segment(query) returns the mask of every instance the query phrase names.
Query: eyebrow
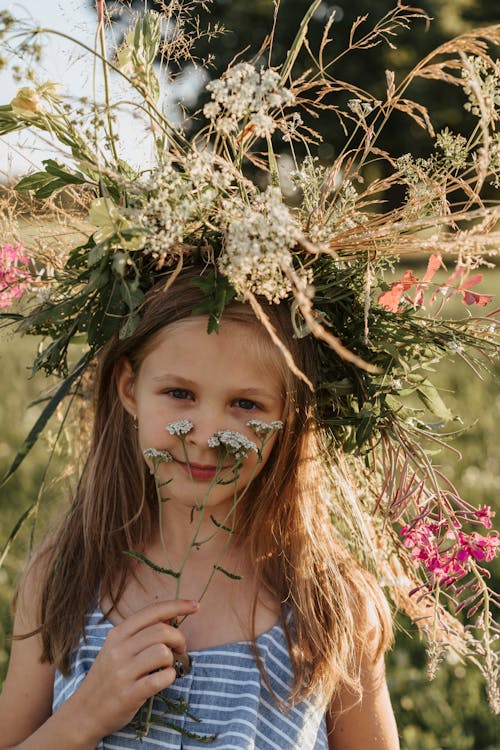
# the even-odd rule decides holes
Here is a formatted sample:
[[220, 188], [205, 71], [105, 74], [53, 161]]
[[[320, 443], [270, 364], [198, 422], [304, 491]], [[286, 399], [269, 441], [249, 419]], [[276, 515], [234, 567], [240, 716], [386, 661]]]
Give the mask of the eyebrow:
[[153, 381], [158, 382], [162, 382], [166, 380], [173, 380], [187, 387], [192, 388], [197, 385], [195, 382], [181, 376], [171, 373], [165, 373], [161, 375], [153, 377]]
[[[171, 373], [164, 373], [163, 375], [153, 377], [153, 381], [157, 382], [170, 381], [174, 381], [187, 388], [192, 389], [196, 388], [198, 384], [196, 382], [179, 375]], [[275, 399], [274, 395], [264, 388], [252, 387], [248, 387], [246, 388], [236, 388], [235, 390], [241, 395], [250, 396], [254, 396], [262, 398]]]

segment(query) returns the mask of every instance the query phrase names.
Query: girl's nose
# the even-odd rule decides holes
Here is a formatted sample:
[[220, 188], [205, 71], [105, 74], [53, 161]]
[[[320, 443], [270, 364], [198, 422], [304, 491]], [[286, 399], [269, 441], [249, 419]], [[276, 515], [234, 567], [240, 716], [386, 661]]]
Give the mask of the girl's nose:
[[216, 434], [219, 430], [228, 429], [227, 418], [224, 421], [224, 415], [216, 410], [200, 410], [197, 414], [192, 416], [193, 427], [187, 435], [187, 442], [200, 448], [204, 448], [209, 449], [208, 440]]

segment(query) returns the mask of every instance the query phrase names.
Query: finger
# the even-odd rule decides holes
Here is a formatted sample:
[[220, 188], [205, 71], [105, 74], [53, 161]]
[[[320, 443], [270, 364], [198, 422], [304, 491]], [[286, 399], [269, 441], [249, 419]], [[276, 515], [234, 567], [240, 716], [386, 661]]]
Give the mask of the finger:
[[171, 649], [163, 643], [157, 643], [152, 645], [143, 651], [131, 661], [131, 666], [133, 673], [133, 678], [135, 681], [155, 671], [165, 669], [173, 666], [175, 657]]
[[137, 687], [142, 699], [142, 703], [151, 697], [155, 695], [168, 687], [173, 683], [177, 676], [175, 670], [171, 667], [150, 673], [137, 682]]
[[197, 611], [199, 607], [199, 603], [191, 600], [167, 600], [149, 605], [130, 616], [116, 627], [120, 632], [123, 637], [127, 638], [148, 627], [157, 623], [162, 622], [166, 623], [180, 616], [191, 614]]
[[177, 652], [182, 653], [186, 652], [186, 640], [181, 630], [163, 622], [159, 622], [142, 630], [134, 635], [131, 640], [132, 655], [138, 654], [156, 643], [164, 644]]

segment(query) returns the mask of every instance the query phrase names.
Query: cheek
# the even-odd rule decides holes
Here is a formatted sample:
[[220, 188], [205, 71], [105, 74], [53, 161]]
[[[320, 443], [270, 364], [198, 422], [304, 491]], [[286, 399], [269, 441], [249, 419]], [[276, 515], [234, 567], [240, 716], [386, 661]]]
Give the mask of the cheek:
[[263, 450], [262, 459], [257, 466], [257, 470], [256, 475], [259, 474], [268, 463], [273, 461], [273, 457], [271, 455], [278, 439], [278, 435], [276, 433], [266, 444]]

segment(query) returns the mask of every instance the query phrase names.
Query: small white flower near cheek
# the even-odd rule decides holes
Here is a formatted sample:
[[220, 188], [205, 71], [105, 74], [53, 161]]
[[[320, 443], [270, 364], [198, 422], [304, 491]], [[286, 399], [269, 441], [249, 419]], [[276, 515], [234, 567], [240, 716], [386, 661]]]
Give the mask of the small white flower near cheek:
[[144, 456], [149, 459], [156, 461], [159, 463], [169, 462], [173, 460], [172, 455], [167, 451], [162, 450], [158, 450], [154, 448], [148, 448], [143, 451]]
[[231, 456], [237, 461], [241, 461], [247, 458], [250, 452], [258, 453], [258, 449], [256, 444], [244, 435], [238, 432], [229, 430], [220, 430], [212, 437], [208, 439], [208, 445], [212, 448], [223, 448], [227, 454]]
[[269, 423], [264, 422], [260, 420], [252, 419], [246, 423], [249, 428], [253, 431], [256, 436], [261, 437], [266, 437], [271, 434], [283, 428], [283, 422], [279, 420], [274, 421]]
[[166, 429], [170, 435], [175, 436], [182, 437], [188, 434], [192, 430], [194, 425], [191, 421], [187, 419], [183, 419], [178, 421], [167, 424]]
[[148, 448], [143, 451], [144, 457], [151, 462], [152, 466], [151, 470], [151, 474], [157, 475], [156, 473], [160, 464], [167, 463], [173, 461], [173, 457], [168, 451], [164, 450], [160, 450], [153, 448]]

